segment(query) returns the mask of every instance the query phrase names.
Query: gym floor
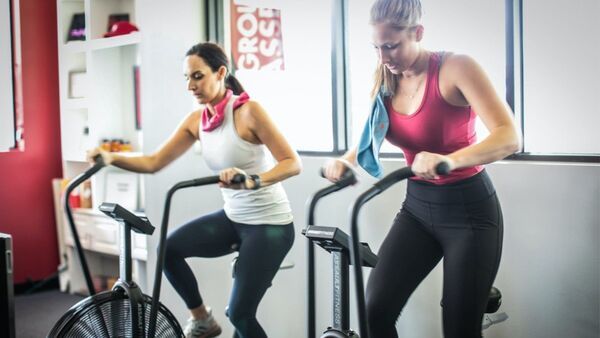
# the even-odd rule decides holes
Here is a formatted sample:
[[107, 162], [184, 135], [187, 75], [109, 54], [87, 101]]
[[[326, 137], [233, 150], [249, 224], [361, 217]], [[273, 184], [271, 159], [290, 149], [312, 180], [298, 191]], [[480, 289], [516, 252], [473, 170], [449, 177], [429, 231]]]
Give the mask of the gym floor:
[[58, 289], [52, 290], [42, 291], [31, 294], [15, 295], [16, 338], [36, 338], [45, 337], [58, 319], [72, 306], [82, 299], [83, 297], [60, 292]]

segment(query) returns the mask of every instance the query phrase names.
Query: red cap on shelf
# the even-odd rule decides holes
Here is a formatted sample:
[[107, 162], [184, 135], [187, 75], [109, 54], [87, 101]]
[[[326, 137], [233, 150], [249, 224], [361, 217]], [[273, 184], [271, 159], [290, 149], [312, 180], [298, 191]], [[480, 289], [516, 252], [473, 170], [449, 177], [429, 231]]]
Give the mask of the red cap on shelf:
[[136, 27], [136, 26], [127, 21], [118, 21], [112, 24], [110, 31], [104, 34], [104, 37], [111, 37], [115, 36], [128, 34], [132, 32], [140, 30]]

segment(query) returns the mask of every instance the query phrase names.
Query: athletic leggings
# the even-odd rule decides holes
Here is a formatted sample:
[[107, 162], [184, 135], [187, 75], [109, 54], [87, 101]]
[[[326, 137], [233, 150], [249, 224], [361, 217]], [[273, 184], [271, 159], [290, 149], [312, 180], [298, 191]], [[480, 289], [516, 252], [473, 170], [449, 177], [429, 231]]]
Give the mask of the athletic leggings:
[[502, 212], [492, 184], [486, 172], [482, 171], [474, 176], [452, 184], [437, 186], [427, 182], [409, 180], [406, 199], [378, 253], [379, 260], [369, 277], [366, 293], [367, 313], [371, 338], [387, 338], [398, 337], [395, 324], [410, 295], [443, 257], [443, 292], [442, 305], [444, 338], [480, 338], [482, 321], [489, 293], [497, 272], [501, 256], [503, 232]]
[[[227, 218], [225, 211], [221, 210], [201, 217], [181, 226], [170, 234], [166, 242], [165, 274], [172, 285], [185, 302], [190, 310], [203, 304], [196, 279], [185, 258], [190, 257], [217, 257], [232, 253], [234, 245], [239, 247], [239, 253], [235, 266], [235, 277], [228, 307], [228, 317], [236, 329], [236, 337], [245, 338], [256, 338], [267, 337], [256, 318], [257, 307], [269, 287], [285, 256], [291, 247], [294, 239], [294, 231], [293, 222], [286, 225], [253, 225], [236, 223]], [[206, 274], [213, 274], [209, 270]]]

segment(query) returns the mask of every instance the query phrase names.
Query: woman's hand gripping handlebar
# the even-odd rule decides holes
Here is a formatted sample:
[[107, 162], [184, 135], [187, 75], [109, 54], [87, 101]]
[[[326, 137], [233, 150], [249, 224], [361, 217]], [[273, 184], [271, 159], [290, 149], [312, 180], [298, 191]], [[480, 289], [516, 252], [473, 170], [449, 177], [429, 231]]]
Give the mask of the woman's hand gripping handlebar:
[[347, 167], [346, 168], [339, 178], [335, 180], [333, 180], [328, 177], [327, 176], [325, 170], [327, 169], [323, 167], [323, 168], [320, 169], [320, 176], [324, 178], [326, 178], [333, 182], [337, 187], [341, 189], [346, 187], [350, 185], [354, 185], [357, 181], [356, 175], [352, 169]]
[[[404, 167], [393, 172], [387, 175], [376, 183], [375, 182], [374, 187], [378, 189], [378, 193], [382, 192], [389, 188], [392, 185], [400, 181], [416, 176], [411, 167]], [[437, 175], [447, 175], [450, 171], [450, 165], [446, 162], [441, 162], [436, 165], [435, 171]]]
[[320, 170], [320, 175], [325, 178], [334, 183], [341, 188], [357, 183], [357, 176], [352, 165], [347, 161], [343, 159], [337, 158], [328, 161]]
[[[342, 158], [336, 158], [328, 161], [325, 164], [321, 169], [321, 176], [335, 183], [344, 179], [347, 178], [346, 173], [351, 172], [353, 176], [355, 176], [353, 167], [351, 163], [346, 160]], [[353, 185], [356, 181], [352, 183]]]

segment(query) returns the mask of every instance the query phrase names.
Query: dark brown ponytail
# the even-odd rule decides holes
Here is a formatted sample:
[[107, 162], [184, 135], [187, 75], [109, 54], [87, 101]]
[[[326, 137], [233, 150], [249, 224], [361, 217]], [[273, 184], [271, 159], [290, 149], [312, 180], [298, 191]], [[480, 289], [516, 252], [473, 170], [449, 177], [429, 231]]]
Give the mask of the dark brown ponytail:
[[238, 95], [239, 95], [245, 91], [243, 87], [239, 81], [232, 74], [228, 74], [225, 81], [225, 86], [233, 91], [233, 94]]
[[222, 65], [227, 69], [227, 73], [225, 81], [225, 86], [233, 91], [236, 96], [244, 92], [244, 88], [238, 80], [234, 76], [229, 73], [229, 61], [226, 54], [222, 48], [217, 44], [209, 42], [204, 43], [199, 43], [193, 46], [187, 51], [186, 56], [195, 55], [203, 59], [213, 72], [217, 72]]

